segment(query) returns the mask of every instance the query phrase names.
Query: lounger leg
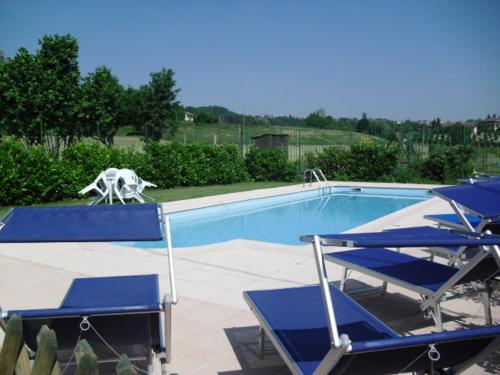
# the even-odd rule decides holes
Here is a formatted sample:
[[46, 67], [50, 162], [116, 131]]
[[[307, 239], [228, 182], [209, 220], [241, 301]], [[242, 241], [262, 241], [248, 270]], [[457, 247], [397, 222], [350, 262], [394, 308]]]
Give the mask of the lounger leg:
[[164, 313], [165, 323], [164, 328], [165, 332], [165, 359], [166, 363], [170, 363], [171, 359], [171, 347], [172, 325], [172, 306], [170, 303], [164, 302]]
[[381, 288], [381, 295], [384, 295], [386, 293], [387, 289], [387, 285], [388, 285], [387, 281], [384, 281]]
[[153, 352], [149, 347], [148, 349], [147, 356], [148, 366], [147, 371], [149, 375], [154, 375], [154, 371], [153, 356]]
[[165, 359], [163, 357], [161, 360], [160, 358], [161, 366], [161, 374], [164, 375], [168, 375], [167, 368], [167, 364]]
[[442, 315], [440, 303], [436, 303], [433, 307], [433, 315], [436, 325], [436, 327], [440, 333], [441, 332], [443, 331]]
[[485, 284], [485, 290], [482, 294], [482, 298], [483, 302], [485, 317], [486, 324], [492, 324], [492, 317], [490, 300], [492, 292], [492, 288], [491, 284], [488, 280]]
[[259, 355], [261, 359], [264, 359], [264, 354], [265, 336], [265, 332], [263, 328], [261, 326], [259, 329]]
[[344, 268], [343, 270], [341, 279], [340, 284], [340, 289], [341, 291], [345, 291], [346, 281], [348, 272], [348, 268]]

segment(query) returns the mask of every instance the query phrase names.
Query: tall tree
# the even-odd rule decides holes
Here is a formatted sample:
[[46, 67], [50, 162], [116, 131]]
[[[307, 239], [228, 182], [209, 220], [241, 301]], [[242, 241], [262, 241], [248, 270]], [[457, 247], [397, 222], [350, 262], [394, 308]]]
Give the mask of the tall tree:
[[307, 126], [321, 128], [327, 128], [333, 126], [335, 121], [332, 116], [326, 115], [326, 111], [322, 108], [321, 108], [316, 111], [308, 115], [305, 119], [305, 123]]
[[79, 81], [80, 77], [77, 58], [78, 54], [78, 44], [75, 38], [68, 35], [43, 36], [39, 41], [40, 49], [33, 56], [25, 49], [21, 48], [13, 59], [8, 61], [2, 68], [0, 72], [0, 105], [3, 115], [0, 119], [1, 125], [14, 135], [25, 140], [28, 144], [42, 144], [54, 154], [58, 154], [61, 144], [69, 145], [78, 138], [79, 134], [77, 126], [77, 111], [80, 93]]
[[41, 96], [40, 100], [41, 120], [46, 130], [45, 136], [50, 143], [49, 148], [57, 154], [62, 143], [67, 146], [75, 142], [80, 135], [77, 125], [78, 104], [80, 100], [80, 74], [78, 62], [78, 44], [77, 39], [69, 35], [57, 35], [49, 36], [45, 35], [40, 41], [41, 48], [37, 56], [40, 66]]
[[24, 140], [28, 145], [37, 144], [43, 144], [42, 130], [36, 97], [39, 91], [39, 84], [38, 80], [39, 72], [39, 67], [38, 62], [35, 56], [30, 54], [26, 49], [20, 48], [14, 58], [1, 67], [0, 72], [0, 114], [0, 127], [8, 134]]
[[367, 131], [369, 127], [370, 123], [369, 121], [366, 113], [362, 113], [362, 118], [358, 121], [357, 126], [356, 128], [357, 132], [363, 133]]
[[174, 74], [173, 70], [164, 68], [159, 72], [150, 73], [151, 79], [147, 86], [141, 86], [141, 93], [143, 97], [144, 119], [145, 121], [143, 130], [146, 141], [160, 141], [163, 131], [175, 132], [177, 125], [175, 119], [176, 109], [180, 103], [176, 99], [180, 90], [175, 88], [176, 81], [173, 79]]
[[5, 55], [4, 51], [2, 50], [0, 50], [0, 66], [4, 64], [8, 61], [8, 59]]
[[124, 90], [117, 77], [112, 74], [111, 70], [103, 66], [88, 74], [84, 79], [81, 87], [82, 91], [80, 110], [80, 118], [82, 125], [82, 130], [84, 135], [97, 139], [107, 145], [112, 145], [114, 140], [114, 136], [121, 125], [121, 121], [123, 118], [123, 108]]
[[146, 120], [145, 119], [144, 106], [145, 108], [143, 90], [131, 87], [127, 87], [122, 94], [122, 106], [123, 104], [122, 112], [121, 125], [133, 125], [137, 134], [142, 134], [143, 126]]

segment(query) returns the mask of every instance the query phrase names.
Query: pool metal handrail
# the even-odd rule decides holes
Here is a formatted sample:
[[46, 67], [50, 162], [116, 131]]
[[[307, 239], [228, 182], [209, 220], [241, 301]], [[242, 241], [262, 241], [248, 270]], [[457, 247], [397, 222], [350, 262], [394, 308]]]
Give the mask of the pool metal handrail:
[[323, 193], [329, 192], [330, 191], [332, 187], [328, 185], [328, 181], [321, 169], [317, 168], [311, 168], [313, 169], [308, 169], [304, 170], [303, 175], [303, 188], [305, 185], [307, 177], [309, 177], [309, 186], [311, 186], [314, 177], [315, 181], [318, 182]]

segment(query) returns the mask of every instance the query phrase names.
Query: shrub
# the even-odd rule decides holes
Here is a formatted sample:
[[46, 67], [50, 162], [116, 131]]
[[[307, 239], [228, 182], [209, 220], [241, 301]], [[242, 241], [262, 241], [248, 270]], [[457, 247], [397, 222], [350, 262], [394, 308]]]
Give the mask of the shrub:
[[143, 152], [128, 150], [91, 143], [76, 144], [64, 150], [60, 159], [54, 158], [41, 147], [26, 147], [12, 140], [8, 140], [0, 144], [0, 205], [27, 205], [35, 203], [48, 202], [77, 196], [80, 189], [92, 182], [101, 171], [111, 167], [134, 169], [139, 176], [164, 188], [177, 186], [219, 184], [226, 184], [244, 181], [248, 176], [245, 170], [243, 160], [239, 155], [238, 149], [232, 145], [217, 146], [209, 145], [191, 145], [150, 143], [146, 145]]
[[150, 143], [144, 146], [145, 155], [144, 178], [149, 180], [161, 187], [167, 188], [177, 186], [223, 184], [245, 181], [247, 176], [245, 172], [243, 162], [236, 147], [232, 145], [225, 145], [221, 146], [192, 144], [186, 145], [176, 143], [168, 144]]
[[65, 196], [67, 189], [71, 182], [58, 161], [41, 146], [30, 147], [26, 147], [19, 143], [9, 139], [0, 144], [0, 206], [15, 205], [25, 205], [35, 203], [39, 203], [61, 199]]
[[260, 150], [256, 147], [252, 147], [245, 157], [245, 165], [248, 172], [254, 181], [293, 181], [298, 179], [296, 163], [289, 162], [285, 150], [281, 148], [264, 150]]
[[464, 146], [446, 147], [442, 146], [431, 151], [427, 159], [423, 160], [418, 167], [419, 174], [425, 178], [429, 179], [436, 182], [455, 184], [458, 177], [459, 178], [470, 176], [473, 172], [473, 168], [471, 163], [472, 149], [470, 146]]
[[389, 149], [383, 146], [371, 145], [353, 145], [348, 155], [349, 165], [349, 176], [351, 180], [366, 181], [387, 181], [394, 175], [398, 162], [398, 152], [394, 149]]
[[311, 168], [317, 168], [321, 169], [327, 178], [331, 180], [348, 180], [349, 176], [349, 169], [350, 167], [348, 159], [348, 153], [341, 149], [334, 147], [329, 147], [312, 157], [308, 163]]
[[314, 158], [311, 163], [314, 167], [320, 168], [325, 174], [328, 179], [339, 180], [381, 181], [392, 181], [395, 173], [398, 161], [398, 151], [391, 149], [387, 149], [383, 146], [371, 145], [353, 145], [349, 151], [342, 150], [332, 147], [326, 148]]
[[72, 186], [68, 187], [67, 196], [76, 196], [79, 190], [93, 181], [101, 171], [111, 167], [122, 168], [131, 167], [128, 161], [130, 155], [133, 151], [126, 151], [116, 147], [110, 147], [95, 143], [78, 143], [67, 148], [62, 152], [61, 162], [64, 173], [73, 181]]

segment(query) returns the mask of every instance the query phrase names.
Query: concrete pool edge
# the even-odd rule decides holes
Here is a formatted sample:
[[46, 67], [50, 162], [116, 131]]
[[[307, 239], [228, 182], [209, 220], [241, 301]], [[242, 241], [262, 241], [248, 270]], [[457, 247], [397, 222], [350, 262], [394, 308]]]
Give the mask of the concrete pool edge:
[[[238, 202], [254, 199], [272, 197], [282, 195], [315, 190], [322, 186], [316, 183], [304, 185], [300, 184], [271, 188], [251, 190], [248, 191], [208, 196], [205, 197], [161, 203], [165, 214], [169, 214], [182, 211]], [[424, 184], [385, 183], [373, 182], [361, 182], [339, 181], [328, 181], [329, 185], [375, 188], [410, 189], [431, 189], [444, 185]]]
[[[182, 219], [185, 213], [188, 221], [198, 212], [202, 213], [207, 210], [218, 212], [221, 207], [224, 212], [226, 207], [244, 205], [275, 198], [279, 199], [295, 195], [301, 197], [302, 193], [313, 196], [319, 194], [319, 184], [315, 183], [310, 186], [299, 184], [273, 188], [252, 190], [248, 191], [210, 196], [174, 202], [163, 203], [165, 213], [170, 216], [171, 220], [179, 214]], [[344, 189], [354, 188], [404, 190], [416, 190], [425, 191], [443, 185], [419, 184], [385, 183], [333, 181], [329, 181], [329, 186]], [[361, 225], [352, 228], [347, 231], [354, 231], [369, 230], [365, 228], [375, 228], [373, 230], [379, 230], [383, 229], [394, 220], [421, 210], [420, 207], [429, 207], [424, 202], [437, 201], [431, 197], [425, 200], [388, 214]], [[223, 240], [218, 243], [180, 246], [184, 249], [201, 249], [207, 246], [228, 243], [241, 240], [257, 244], [266, 244], [280, 246], [289, 246], [300, 247], [302, 244], [287, 244], [271, 241], [269, 242], [246, 238], [234, 238], [227, 240]], [[112, 243], [118, 246], [130, 246], [124, 243]], [[367, 192], [368, 197], [371, 192]]]
[[394, 188], [343, 186], [336, 185], [323, 188], [300, 191], [264, 197], [246, 199], [238, 201], [173, 212], [168, 214], [173, 225], [186, 224], [191, 224], [213, 219], [223, 219], [231, 216], [251, 213], [260, 210], [266, 210], [290, 204], [300, 203], [325, 197], [339, 196], [381, 197], [387, 198], [425, 200], [432, 198], [428, 189], [416, 188]]

